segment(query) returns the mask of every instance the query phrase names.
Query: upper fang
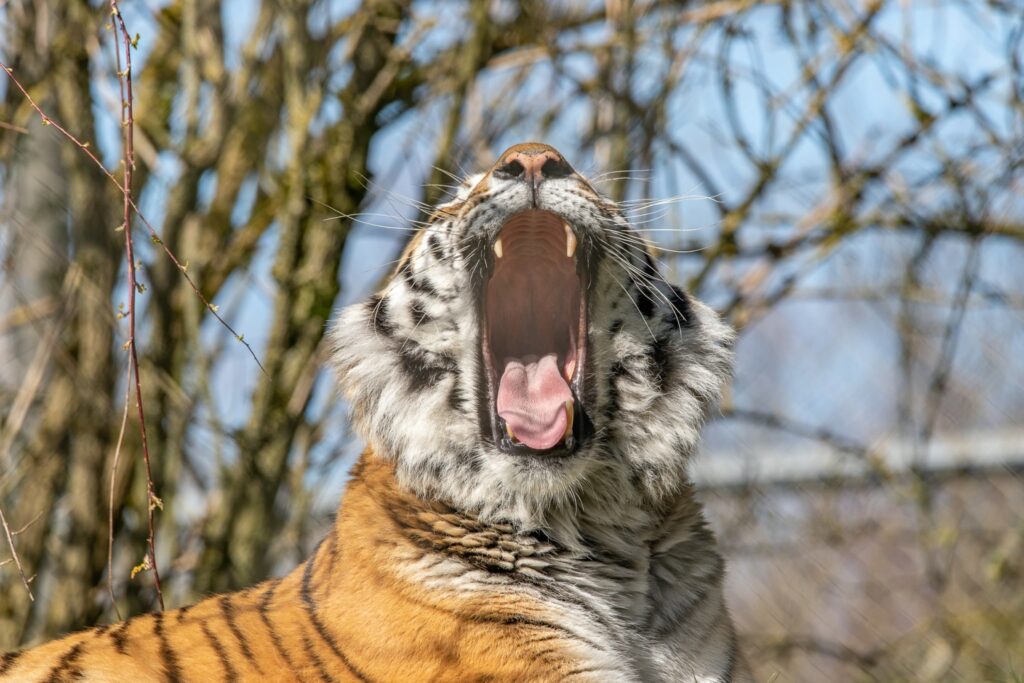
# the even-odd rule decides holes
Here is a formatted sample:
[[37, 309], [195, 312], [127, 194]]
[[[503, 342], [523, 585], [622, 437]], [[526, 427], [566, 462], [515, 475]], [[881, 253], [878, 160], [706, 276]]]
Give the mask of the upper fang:
[[502, 243], [499, 237], [495, 242], [493, 246], [494, 251], [496, 255], [499, 259], [503, 257], [503, 248]]
[[568, 223], [563, 223], [564, 228], [566, 235], [566, 255], [570, 258], [574, 255], [577, 245], [577, 240], [571, 228]]

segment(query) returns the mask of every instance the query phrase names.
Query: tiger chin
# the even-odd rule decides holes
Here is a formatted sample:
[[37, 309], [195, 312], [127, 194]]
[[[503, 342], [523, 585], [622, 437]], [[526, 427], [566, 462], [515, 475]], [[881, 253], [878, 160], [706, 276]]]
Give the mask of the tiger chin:
[[733, 334], [707, 307], [662, 279], [643, 242], [616, 204], [602, 197], [554, 148], [531, 142], [511, 147], [489, 171], [470, 177], [410, 242], [392, 278], [378, 294], [341, 312], [330, 329], [335, 370], [367, 449], [355, 466], [333, 528], [310, 558], [285, 577], [186, 607], [103, 626], [0, 659], [0, 679], [23, 681], [235, 681], [751, 681], [723, 597], [724, 566], [686, 473], [703, 423], [730, 374]]

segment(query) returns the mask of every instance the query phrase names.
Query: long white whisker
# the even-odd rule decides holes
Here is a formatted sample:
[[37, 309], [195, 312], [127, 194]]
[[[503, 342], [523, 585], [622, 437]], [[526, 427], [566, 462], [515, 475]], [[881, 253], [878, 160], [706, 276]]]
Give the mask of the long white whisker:
[[640, 310], [639, 307], [633, 299], [624, 285], [602, 264], [601, 267], [623, 291], [627, 298], [633, 305], [644, 324], [650, 334], [652, 341], [657, 341], [655, 334], [647, 322], [646, 318]]
[[[624, 253], [618, 246], [602, 240], [611, 255], [624, 270], [637, 287], [645, 291], [648, 297], [654, 300], [655, 296], [663, 301], [673, 313], [677, 328], [681, 336], [683, 323], [676, 307], [664, 292], [659, 289], [656, 285], [650, 282], [651, 274], [643, 271], [638, 268], [629, 261], [629, 254]], [[655, 269], [654, 275], [657, 281], [662, 283], [671, 290], [672, 285]]]

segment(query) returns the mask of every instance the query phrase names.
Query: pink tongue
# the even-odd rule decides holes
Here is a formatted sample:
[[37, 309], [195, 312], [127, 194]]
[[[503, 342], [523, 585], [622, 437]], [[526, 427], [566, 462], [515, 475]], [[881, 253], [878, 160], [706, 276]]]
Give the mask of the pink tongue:
[[559, 370], [556, 354], [552, 353], [539, 359], [535, 356], [507, 359], [499, 384], [497, 399], [497, 410], [521, 443], [536, 450], [551, 448], [562, 439], [567, 423], [566, 402], [573, 400], [570, 388]]

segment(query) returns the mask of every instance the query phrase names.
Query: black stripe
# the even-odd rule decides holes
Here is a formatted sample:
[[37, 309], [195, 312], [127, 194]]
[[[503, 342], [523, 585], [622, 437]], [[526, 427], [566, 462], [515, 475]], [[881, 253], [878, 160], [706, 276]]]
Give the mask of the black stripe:
[[476, 622], [495, 623], [508, 626], [517, 626], [522, 625], [548, 629], [560, 633], [569, 638], [583, 643], [599, 651], [605, 651], [602, 646], [562, 626], [545, 621], [517, 614], [511, 615], [494, 615], [480, 614], [466, 615], [452, 611], [453, 614], [467, 621]]
[[267, 629], [270, 634], [271, 640], [275, 648], [281, 657], [288, 665], [291, 670], [296, 671], [296, 666], [283, 646], [282, 642], [270, 619], [269, 606], [275, 592], [281, 581], [279, 578], [273, 580], [267, 590], [261, 598], [257, 607], [258, 612]]
[[428, 279], [424, 278], [417, 278], [413, 273], [410, 265], [406, 264], [402, 271], [403, 277], [410, 289], [418, 293], [436, 297], [438, 296], [438, 292]]
[[546, 634], [543, 635], [519, 641], [522, 645], [531, 645], [558, 639], [562, 636], [554, 634]]
[[74, 680], [80, 677], [81, 671], [74, 666], [75, 661], [80, 657], [84, 649], [84, 643], [80, 642], [73, 646], [61, 656], [57, 663], [51, 671], [46, 679], [47, 683], [59, 683], [65, 680]]
[[370, 322], [372, 327], [377, 333], [387, 337], [393, 336], [395, 328], [388, 314], [388, 300], [379, 294], [371, 297], [367, 302], [367, 307], [370, 317]]
[[607, 669], [590, 667], [581, 667], [569, 671], [562, 675], [562, 679], [568, 678], [585, 674], [590, 674], [601, 671], [605, 671]]
[[414, 299], [410, 305], [410, 316], [415, 326], [420, 326], [424, 324], [429, 324], [434, 321], [434, 318], [427, 312], [423, 303], [419, 299]]
[[307, 655], [314, 664], [320, 675], [325, 680], [334, 683], [336, 680], [326, 669], [322, 661], [317, 654], [312, 642], [308, 635], [303, 635], [303, 645]]
[[315, 602], [311, 592], [312, 576], [314, 561], [319, 555], [319, 548], [317, 553], [306, 562], [301, 587], [300, 594], [310, 621], [319, 635], [327, 644], [331, 650], [360, 681], [370, 681], [348, 658], [342, 651], [333, 636], [319, 618], [317, 614]]
[[163, 613], [159, 612], [154, 615], [154, 633], [157, 637], [159, 642], [159, 650], [166, 675], [169, 681], [176, 682], [182, 680], [182, 672], [176, 655], [166, 635], [163, 625]]
[[235, 620], [235, 614], [230, 595], [222, 595], [219, 601], [220, 606], [228, 627], [238, 643], [246, 660], [251, 663], [258, 673], [263, 673], [244, 636], [240, 630]]
[[7, 652], [0, 658], [0, 674], [3, 674], [13, 667], [13, 666], [23, 653], [23, 651]]
[[549, 622], [518, 614], [506, 615], [497, 614], [475, 613], [469, 614], [439, 606], [424, 600], [417, 599], [405, 593], [403, 599], [413, 604], [449, 615], [461, 621], [469, 623], [494, 623], [509, 626], [529, 626], [548, 629], [569, 638], [585, 644], [598, 651], [606, 652], [605, 648], [597, 643], [565, 627]]
[[183, 622], [192, 605], [188, 605], [181, 608], [177, 611], [176, 619], [179, 624]]
[[672, 368], [674, 357], [671, 346], [671, 337], [659, 337], [652, 343], [651, 350], [651, 363], [653, 371], [653, 375], [650, 379], [652, 384], [659, 393], [663, 393], [665, 385], [669, 382], [672, 372]]
[[223, 645], [217, 638], [206, 621], [203, 621], [201, 627], [203, 632], [224, 668], [225, 672], [225, 678], [228, 682], [238, 680], [238, 675], [230, 661]]
[[637, 278], [630, 278], [636, 286], [638, 292], [636, 302], [638, 308], [644, 317], [651, 318], [658, 303], [658, 296], [659, 291], [658, 284], [661, 278], [650, 255], [645, 250], [642, 255], [640, 268], [642, 272]]
[[[613, 622], [596, 610], [592, 604], [577, 594], [567, 593], [563, 592], [558, 595], [557, 600], [560, 602], [565, 603], [581, 611], [586, 613], [602, 627], [610, 631], [614, 630], [617, 626]], [[542, 591], [548, 586], [547, 579], [536, 577], [525, 577], [525, 582], [535, 586]], [[626, 562], [621, 562], [620, 565], [629, 569], [634, 569], [636, 565]], [[603, 563], [611, 560], [602, 559]]]
[[397, 350], [402, 369], [408, 376], [410, 390], [419, 391], [434, 386], [447, 376], [454, 374], [457, 370], [457, 364], [454, 358], [448, 354], [430, 353], [412, 341], [406, 340]]
[[636, 302], [637, 308], [645, 318], [651, 318], [654, 312], [655, 304], [654, 294], [650, 290], [653, 286], [649, 284], [643, 287], [638, 287]]
[[458, 381], [452, 383], [452, 387], [449, 393], [447, 401], [448, 405], [452, 410], [461, 411], [463, 407], [463, 397], [462, 390]]
[[675, 325], [681, 324], [686, 327], [692, 326], [694, 317], [692, 311], [692, 305], [689, 297], [684, 290], [675, 286], [671, 287], [672, 293], [670, 299], [671, 303], [679, 317], [679, 321], [672, 315], [672, 323]]
[[436, 261], [443, 262], [447, 257], [440, 239], [436, 234], [431, 234], [427, 241], [430, 252]]
[[[568, 638], [585, 644], [599, 652], [608, 652], [603, 646], [565, 627], [553, 623], [519, 614], [507, 615], [479, 613], [468, 614], [434, 604], [423, 599], [418, 599], [409, 594], [403, 594], [402, 598], [406, 601], [421, 607], [449, 615], [461, 621], [469, 623], [495, 623], [507, 626], [528, 626], [547, 629]], [[592, 614], [602, 624], [609, 623], [596, 614]], [[393, 511], [389, 507], [385, 507], [386, 512], [393, 515]], [[307, 575], [310, 570], [307, 562]]]
[[119, 654], [126, 654], [127, 637], [126, 633], [130, 620], [127, 620], [122, 622], [116, 627], [110, 631], [110, 636], [114, 643], [114, 647]]
[[338, 554], [338, 536], [333, 527], [332, 526], [326, 551], [328, 555], [328, 565], [326, 569], [326, 573], [329, 577], [333, 575]]

